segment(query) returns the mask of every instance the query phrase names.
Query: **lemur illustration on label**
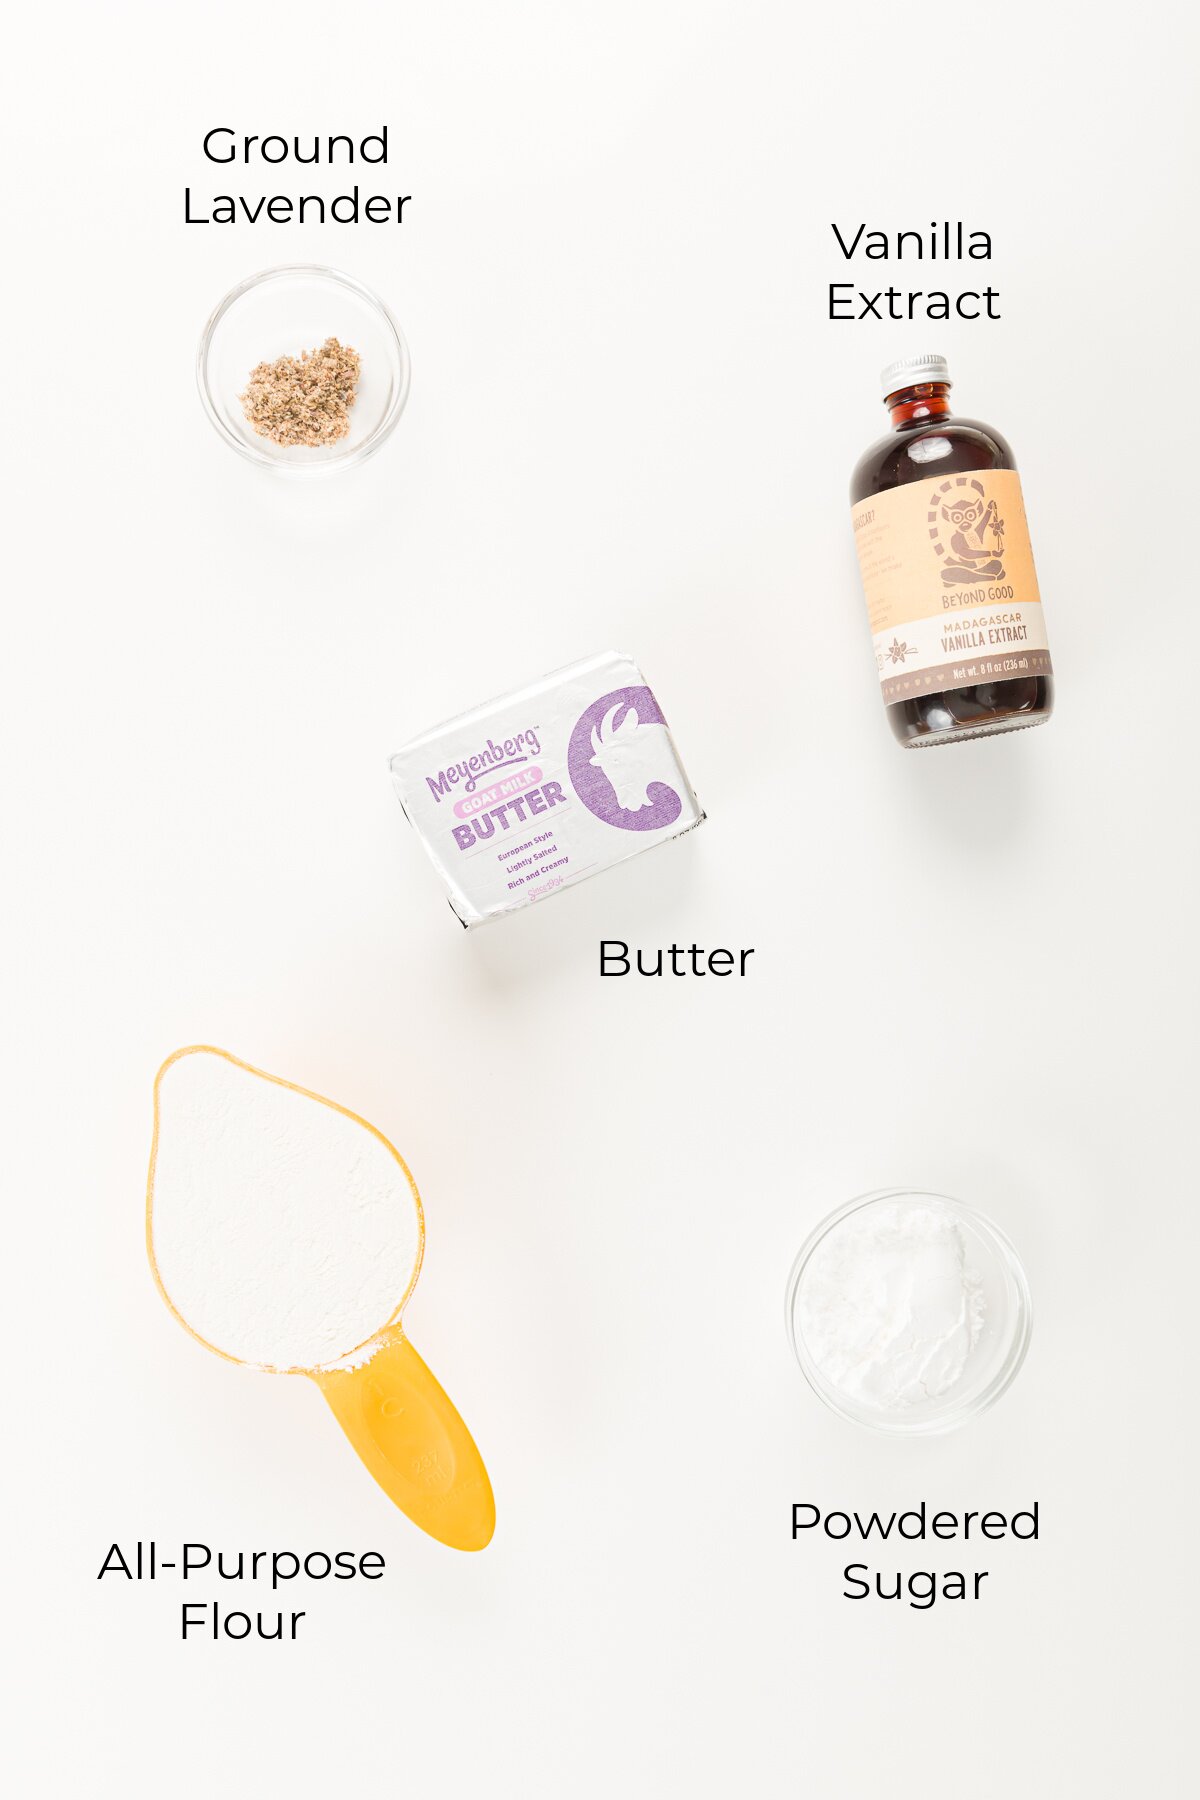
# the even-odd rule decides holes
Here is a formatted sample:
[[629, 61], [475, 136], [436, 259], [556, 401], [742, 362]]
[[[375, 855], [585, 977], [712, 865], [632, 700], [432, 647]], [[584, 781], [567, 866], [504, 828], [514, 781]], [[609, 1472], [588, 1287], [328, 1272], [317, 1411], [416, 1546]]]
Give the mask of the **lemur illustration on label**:
[[[928, 517], [933, 548], [942, 560], [941, 579], [945, 586], [973, 584], [981, 579], [995, 580], [1003, 577], [1004, 524], [994, 498], [988, 499], [983, 485], [977, 478], [958, 476], [942, 483], [934, 489]], [[948, 526], [948, 546], [943, 540]]]

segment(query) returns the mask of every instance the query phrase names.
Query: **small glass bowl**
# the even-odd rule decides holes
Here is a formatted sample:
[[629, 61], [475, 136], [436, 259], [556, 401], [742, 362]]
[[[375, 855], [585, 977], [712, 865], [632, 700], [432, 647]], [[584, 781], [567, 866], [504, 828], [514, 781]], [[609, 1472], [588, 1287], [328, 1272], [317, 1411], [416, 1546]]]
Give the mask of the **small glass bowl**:
[[[1017, 1375], [1029, 1345], [1032, 1326], [1031, 1296], [1025, 1271], [1009, 1239], [985, 1216], [955, 1199], [911, 1189], [884, 1190], [856, 1198], [829, 1215], [805, 1241], [792, 1268], [786, 1291], [786, 1324], [792, 1348], [806, 1380], [823, 1401], [839, 1416], [891, 1436], [935, 1435], [957, 1428], [996, 1402]], [[954, 1218], [965, 1240], [968, 1265], [981, 1280], [985, 1307], [983, 1327], [963, 1374], [946, 1394], [890, 1411], [869, 1405], [835, 1387], [817, 1366], [805, 1342], [800, 1321], [800, 1296], [812, 1256], [829, 1233], [851, 1215], [873, 1208], [907, 1205], [947, 1212]]]
[[[404, 336], [385, 304], [363, 284], [338, 270], [318, 265], [286, 265], [262, 271], [234, 287], [218, 305], [205, 326], [197, 356], [197, 382], [205, 411], [223, 441], [248, 461], [287, 475], [327, 475], [361, 464], [377, 452], [393, 431], [405, 407], [410, 387], [410, 358]], [[348, 436], [325, 447], [282, 446], [256, 434], [243, 412], [240, 399], [252, 369], [261, 362], [316, 349], [332, 335], [361, 356], [361, 370]]]

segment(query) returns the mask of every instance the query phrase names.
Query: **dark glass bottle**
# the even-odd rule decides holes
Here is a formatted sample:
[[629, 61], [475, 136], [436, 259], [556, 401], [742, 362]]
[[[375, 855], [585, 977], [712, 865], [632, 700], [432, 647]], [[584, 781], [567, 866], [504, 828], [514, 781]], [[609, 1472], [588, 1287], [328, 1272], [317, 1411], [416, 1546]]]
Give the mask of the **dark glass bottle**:
[[[854, 521], [888, 717], [894, 734], [905, 748], [944, 743], [1040, 724], [1049, 717], [1053, 702], [1053, 678], [1014, 459], [1006, 440], [989, 425], [951, 415], [949, 369], [941, 357], [911, 357], [884, 370], [883, 387], [894, 430], [864, 453], [850, 483]], [[896, 491], [916, 485], [915, 491], [899, 499]]]

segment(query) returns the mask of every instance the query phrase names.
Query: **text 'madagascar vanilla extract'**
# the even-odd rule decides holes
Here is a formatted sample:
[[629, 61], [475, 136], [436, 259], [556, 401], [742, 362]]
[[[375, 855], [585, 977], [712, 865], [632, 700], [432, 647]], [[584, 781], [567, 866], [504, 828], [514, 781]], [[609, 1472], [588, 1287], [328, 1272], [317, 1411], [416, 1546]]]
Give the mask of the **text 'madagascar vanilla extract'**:
[[883, 696], [894, 735], [905, 748], [944, 743], [1040, 724], [1049, 717], [1053, 702], [1052, 669], [1019, 480], [1011, 450], [999, 432], [976, 420], [954, 418], [950, 412], [948, 364], [939, 355], [903, 358], [883, 371], [882, 384], [894, 431], [865, 452], [852, 477], [853, 523]]

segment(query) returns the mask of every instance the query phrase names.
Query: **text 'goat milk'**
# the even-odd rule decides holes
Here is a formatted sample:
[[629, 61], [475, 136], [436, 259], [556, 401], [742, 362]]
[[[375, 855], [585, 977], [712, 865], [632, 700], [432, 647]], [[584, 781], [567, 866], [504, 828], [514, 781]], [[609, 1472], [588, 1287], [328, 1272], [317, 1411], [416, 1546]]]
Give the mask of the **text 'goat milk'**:
[[434, 729], [413, 741], [391, 759], [392, 778], [402, 805], [449, 890], [451, 907], [468, 928], [519, 909], [701, 824], [705, 816], [694, 794], [657, 699], [632, 659], [610, 651], [578, 663]]

